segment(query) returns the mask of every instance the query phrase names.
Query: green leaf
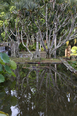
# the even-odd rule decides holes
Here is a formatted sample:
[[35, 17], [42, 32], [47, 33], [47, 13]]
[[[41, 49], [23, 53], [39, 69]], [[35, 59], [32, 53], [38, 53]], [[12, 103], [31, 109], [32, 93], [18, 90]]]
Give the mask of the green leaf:
[[15, 70], [17, 67], [16, 63], [12, 60], [10, 60], [10, 63], [11, 69]]
[[72, 61], [72, 63], [76, 64], [77, 62], [77, 61]]
[[11, 70], [9, 66], [7, 65], [4, 66], [6, 71], [11, 74], [12, 71]]
[[72, 55], [77, 56], [77, 46], [73, 46], [75, 47], [72, 47], [71, 52], [72, 50], [71, 57]]
[[12, 71], [11, 70], [11, 74], [15, 77], [16, 77], [15, 73]]
[[70, 50], [74, 53], [76, 53], [76, 50], [72, 49]]
[[8, 116], [5, 114], [1, 114], [0, 112], [0, 116]]
[[6, 65], [5, 64], [1, 58], [0, 56], [0, 62], [2, 65]]
[[12, 98], [11, 96], [11, 105], [14, 106], [17, 104], [17, 99], [14, 95]]
[[71, 50], [77, 50], [77, 47], [75, 46], [71, 48], [73, 49]]
[[5, 91], [0, 91], [0, 100], [4, 98], [5, 94]]
[[7, 54], [5, 53], [0, 53], [0, 56], [4, 63], [9, 63], [9, 59], [10, 60]]
[[0, 116], [10, 116], [8, 114], [1, 111], [0, 112]]
[[2, 65], [0, 63], [0, 71], [2, 71]]
[[5, 80], [4, 76], [1, 74], [0, 75], [0, 83], [4, 82]]

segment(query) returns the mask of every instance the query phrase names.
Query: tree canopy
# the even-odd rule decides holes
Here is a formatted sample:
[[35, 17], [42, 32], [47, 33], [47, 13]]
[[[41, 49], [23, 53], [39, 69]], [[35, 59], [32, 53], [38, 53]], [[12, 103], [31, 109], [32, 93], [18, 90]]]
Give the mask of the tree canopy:
[[[31, 37], [34, 33], [35, 38], [37, 38], [37, 32], [38, 34], [39, 40], [42, 46], [48, 55], [54, 54], [53, 53], [54, 51], [63, 45], [69, 40], [73, 39], [77, 37], [77, 5], [76, 0], [75, 1], [69, 0], [63, 1], [65, 0], [44, 0], [46, 1], [40, 0], [21, 0], [23, 1], [17, 0], [11, 0], [7, 1], [3, 0], [4, 1], [0, 2], [1, 6], [0, 20], [1, 36], [6, 40], [7, 38], [17, 40], [19, 45], [20, 41], [21, 40], [23, 44], [27, 49], [29, 53], [30, 52], [26, 44], [26, 46], [24, 45], [23, 40], [24, 38], [28, 38], [25, 40], [31, 39]], [[46, 44], [45, 46], [44, 40], [46, 40]], [[55, 41], [55, 45], [54, 43]]]

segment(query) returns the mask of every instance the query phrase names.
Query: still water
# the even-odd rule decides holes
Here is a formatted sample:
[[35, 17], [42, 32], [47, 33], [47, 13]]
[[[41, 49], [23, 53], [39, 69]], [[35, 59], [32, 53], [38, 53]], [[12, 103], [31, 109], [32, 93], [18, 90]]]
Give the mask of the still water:
[[51, 64], [42, 65], [38, 64], [34, 65], [23, 65], [19, 64], [17, 67], [17, 69], [15, 71], [16, 77], [9, 77], [10, 81], [5, 82], [4, 84], [0, 84], [0, 110], [9, 114], [9, 116], [77, 116], [77, 76], [73, 74], [69, 71], [66, 68], [63, 64], [55, 64], [51, 65]]

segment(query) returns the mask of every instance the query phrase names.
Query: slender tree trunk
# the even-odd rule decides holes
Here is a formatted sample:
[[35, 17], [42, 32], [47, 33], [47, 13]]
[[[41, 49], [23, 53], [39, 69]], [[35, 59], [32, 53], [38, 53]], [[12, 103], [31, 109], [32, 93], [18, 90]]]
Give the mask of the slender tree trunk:
[[[21, 31], [21, 40], [23, 45], [27, 50], [30, 54], [30, 58], [32, 61], [33, 55], [28, 48], [26, 44], [25, 46], [22, 35], [22, 29]], [[23, 30], [23, 27], [22, 28]]]
[[47, 15], [48, 11], [47, 5], [46, 3], [46, 39], [47, 47], [49, 47], [48, 44], [48, 22], [47, 21], [48, 21], [47, 17], [48, 19]]
[[11, 40], [10, 45], [11, 43], [11, 57], [16, 57], [15, 52], [15, 44], [14, 40]]
[[11, 40], [11, 57], [19, 57], [19, 46], [18, 42], [16, 42], [13, 40]]
[[41, 50], [41, 40], [40, 42], [40, 52]]
[[36, 50], [33, 57], [36, 58], [40, 58], [39, 47], [39, 33], [37, 33], [36, 40]]
[[[55, 83], [57, 83], [57, 73], [55, 71]], [[55, 69], [56, 71], [57, 69], [57, 64], [54, 65]]]
[[[54, 44], [54, 48], [56, 49], [56, 44], [57, 40], [56, 42], [57, 37], [56, 39], [56, 33], [55, 33], [57, 29], [56, 22], [55, 23], [55, 26], [54, 37], [55, 35], [54, 39], [55, 37]], [[56, 50], [54, 52], [54, 58], [56, 58]]]
[[16, 41], [15, 42], [12, 38], [11, 41], [11, 56], [14, 57], [19, 57], [19, 49], [20, 39], [19, 28], [17, 29], [16, 25], [17, 21], [17, 19], [15, 24], [16, 32], [16, 36], [12, 31], [12, 34], [16, 37]]
[[29, 41], [27, 37], [27, 44], [26, 44], [28, 48], [28, 46]]
[[47, 17], [48, 13], [48, 8], [46, 3], [46, 41], [48, 49], [46, 53], [46, 58], [49, 58], [47, 59], [51, 58], [50, 51], [50, 44], [49, 41], [50, 43], [48, 36], [48, 15]]
[[16, 57], [19, 57], [19, 45], [18, 40], [15, 44], [15, 51]]
[[[55, 30], [53, 31], [54, 39], [55, 37], [54, 42], [54, 48], [56, 48], [56, 33], [55, 33], [57, 29], [56, 28], [57, 28], [56, 23], [55, 21], [54, 25], [55, 25]], [[55, 7], [55, 4], [56, 0], [53, 0], [53, 11]], [[56, 58], [56, 49], [54, 52], [54, 58]]]
[[39, 73], [37, 68], [36, 70], [36, 87], [38, 92], [39, 89], [38, 85], [39, 83]]
[[50, 49], [48, 49], [48, 51], [46, 53], [46, 58], [50, 59], [51, 58]]

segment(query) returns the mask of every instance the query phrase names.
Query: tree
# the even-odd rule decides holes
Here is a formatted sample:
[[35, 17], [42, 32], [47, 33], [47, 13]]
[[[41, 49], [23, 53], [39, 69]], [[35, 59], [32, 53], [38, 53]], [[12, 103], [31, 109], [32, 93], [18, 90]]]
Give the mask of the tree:
[[[31, 13], [34, 12], [34, 8], [35, 10], [37, 6], [36, 2], [35, 5], [32, 0], [29, 1], [29, 2], [26, 0], [27, 1], [23, 0], [21, 3], [21, 1], [17, 1], [13, 3], [17, 6], [15, 7], [17, 8], [13, 9], [13, 5], [10, 9], [15, 16], [16, 20], [15, 25], [15, 29], [13, 27], [13, 31], [11, 28], [10, 30], [11, 34], [14, 34], [12, 35], [18, 37], [16, 39], [18, 44], [18, 40], [20, 44], [20, 38], [24, 47], [25, 46], [28, 51], [31, 55], [31, 59], [33, 56], [38, 57], [36, 56], [40, 54], [38, 53], [37, 55], [37, 49], [38, 51], [39, 52], [38, 45], [37, 43], [36, 45], [37, 45], [36, 49], [37, 47], [35, 54], [32, 54], [28, 48], [28, 45], [29, 41], [28, 43], [29, 38], [32, 39], [30, 37], [34, 34], [35, 34], [37, 39], [38, 35], [36, 29], [35, 31], [35, 26], [33, 29], [32, 25], [33, 26], [35, 25], [29, 20], [30, 18]], [[27, 39], [27, 44], [25, 45], [23, 40], [25, 36], [26, 39], [27, 37], [26, 41]], [[17, 33], [18, 32], [18, 36], [16, 35]], [[15, 30], [17, 28], [18, 31]], [[38, 39], [37, 40], [36, 38], [37, 42], [38, 43]], [[34, 32], [36, 31], [36, 33]]]
[[[51, 1], [52, 2], [48, 2], [47, 4], [45, 4], [42, 10], [40, 7], [40, 14], [41, 14], [40, 16], [36, 15], [34, 15], [34, 23], [35, 23], [37, 27], [39, 32], [42, 45], [47, 54], [47, 57], [51, 57], [51, 53], [52, 55], [54, 51], [66, 43], [66, 41], [76, 38], [77, 32], [76, 26], [77, 27], [76, 23], [77, 17], [76, 8], [74, 8], [74, 13], [71, 9], [70, 11], [70, 5], [67, 4], [69, 3], [62, 3], [60, 4], [55, 1], [55, 3]], [[56, 44], [57, 44], [54, 48], [54, 41], [56, 37], [57, 41]], [[47, 48], [46, 47], [44, 43], [44, 38], [46, 38]], [[40, 20], [40, 17], [42, 17], [43, 21]], [[46, 9], [45, 11], [45, 13], [43, 9], [45, 9]], [[44, 37], [43, 35], [46, 33], [46, 34]]]
[[[23, 45], [27, 48], [28, 51], [31, 55], [31, 57], [34, 57], [34, 55], [37, 57], [39, 54], [39, 52], [37, 49], [35, 53], [36, 54], [31, 53], [28, 47], [29, 40], [34, 33], [34, 35], [35, 38], [39, 38], [39, 40], [46, 53], [48, 59], [49, 58], [50, 58], [53, 53], [55, 52], [55, 56], [56, 58], [56, 53], [55, 51], [60, 47], [66, 43], [66, 41], [76, 38], [77, 31], [76, 26], [77, 28], [76, 23], [77, 15], [76, 10], [76, 6], [74, 7], [66, 1], [67, 2], [56, 0], [47, 0], [43, 1], [39, 0], [30, 0], [28, 3], [28, 0], [25, 0], [21, 1], [17, 0], [12, 2], [12, 5], [9, 10], [10, 11], [9, 14], [10, 14], [8, 17], [9, 20], [7, 20], [8, 24], [9, 25], [4, 27], [6, 27], [5, 30], [7, 36], [12, 40], [12, 38], [18, 41], [13, 44], [17, 43], [16, 46], [17, 46], [16, 50], [19, 46], [20, 40], [21, 40]], [[27, 42], [27, 43], [25, 46], [23, 39], [26, 38]], [[38, 49], [38, 39], [36, 39], [37, 41], [37, 46], [36, 48]], [[46, 46], [44, 41], [44, 40], [46, 40]], [[17, 52], [15, 53], [18, 53], [18, 49]], [[71, 9], [69, 8], [72, 7]], [[10, 19], [9, 17], [10, 15]], [[54, 43], [55, 41], [55, 45]], [[14, 48], [16, 47], [12, 47]]]
[[[35, 33], [39, 32], [37, 33], [40, 35], [40, 39], [42, 44], [42, 46], [46, 52], [48, 58], [50, 58], [54, 51], [55, 52], [55, 56], [56, 58], [56, 49], [57, 49], [66, 43], [66, 41], [73, 39], [76, 37], [77, 30], [76, 29], [76, 18], [77, 20], [76, 13], [76, 7], [75, 7], [73, 12], [73, 6], [71, 11], [70, 9], [70, 5], [67, 4], [69, 3], [64, 3], [57, 1], [50, 1], [40, 2], [40, 0], [37, 2], [36, 0], [37, 5], [38, 4], [36, 9], [33, 11], [29, 11], [30, 15], [28, 15], [27, 20], [26, 18], [27, 22], [25, 20], [25, 22], [21, 24], [22, 28], [23, 31], [24, 29], [24, 32], [27, 32], [26, 35], [26, 36], [30, 37], [27, 35], [29, 35], [29, 29], [31, 34], [32, 31], [33, 33], [33, 28], [36, 26], [36, 30], [37, 30]], [[47, 47], [46, 47], [44, 42], [45, 38], [46, 40]], [[27, 27], [22, 25], [26, 24], [27, 26]], [[22, 42], [25, 47], [28, 47], [26, 46], [25, 46], [23, 42]], [[32, 24], [34, 27], [31, 27]], [[28, 48], [27, 48], [29, 52], [30, 52]], [[55, 41], [55, 45], [54, 43]]]
[[[5, 17], [4, 22], [7, 21], [8, 24], [9, 25], [5, 25], [1, 19], [2, 23], [1, 21], [1, 28], [3, 25], [4, 32], [2, 34], [4, 38], [7, 34], [7, 36], [11, 41], [13, 47], [11, 47], [12, 56], [14, 56], [18, 57], [19, 55], [19, 48], [18, 50], [19, 46], [21, 40], [24, 45], [23, 38], [24, 35], [27, 39], [28, 38], [32, 35], [32, 32], [29, 34], [30, 31], [26, 30], [28, 29], [26, 28], [25, 27], [23, 31], [23, 24], [24, 26], [27, 22], [27, 26], [28, 25], [27, 21], [30, 23], [26, 17], [33, 11], [36, 6], [36, 4], [32, 4], [34, 3], [30, 0], [30, 1], [25, 0], [27, 1], [24, 0], [22, 1], [16, 0], [18, 1], [14, 1], [13, 0], [12, 5], [9, 9], [9, 15], [7, 19], [6, 21], [6, 18]], [[33, 56], [33, 55], [27, 47], [26, 45], [26, 47], [29, 53], [31, 53], [32, 58]], [[32, 29], [30, 25], [29, 29], [30, 27], [30, 30]], [[15, 39], [17, 41], [12, 41]], [[24, 21], [24, 25], [23, 23]]]

